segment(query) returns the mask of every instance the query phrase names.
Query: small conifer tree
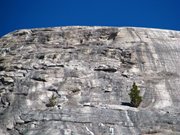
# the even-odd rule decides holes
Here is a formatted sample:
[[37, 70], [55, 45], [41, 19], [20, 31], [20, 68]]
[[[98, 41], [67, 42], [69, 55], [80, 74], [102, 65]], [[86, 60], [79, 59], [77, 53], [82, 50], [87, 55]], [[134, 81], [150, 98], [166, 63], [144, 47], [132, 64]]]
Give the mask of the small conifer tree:
[[129, 94], [131, 101], [131, 105], [134, 107], [138, 107], [140, 104], [142, 100], [142, 97], [140, 95], [140, 90], [138, 90], [138, 87], [135, 82], [134, 82], [130, 92]]
[[49, 103], [45, 105], [48, 107], [54, 107], [56, 105], [57, 101], [56, 102], [57, 97], [53, 94], [49, 99]]

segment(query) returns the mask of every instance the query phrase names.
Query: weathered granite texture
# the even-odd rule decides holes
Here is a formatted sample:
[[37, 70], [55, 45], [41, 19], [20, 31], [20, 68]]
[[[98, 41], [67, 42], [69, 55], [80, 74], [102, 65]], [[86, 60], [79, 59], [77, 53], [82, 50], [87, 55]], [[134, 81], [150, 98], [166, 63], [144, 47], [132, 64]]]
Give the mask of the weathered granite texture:
[[[149, 134], [158, 135], [176, 135], [180, 134], [180, 32], [175, 31], [154, 29], [136, 28], [83, 27], [63, 27], [47, 28], [15, 31], [6, 35], [0, 39], [0, 135], [145, 135]], [[128, 106], [130, 101], [128, 94], [134, 81], [140, 88], [143, 101], [139, 107], [135, 108]]]

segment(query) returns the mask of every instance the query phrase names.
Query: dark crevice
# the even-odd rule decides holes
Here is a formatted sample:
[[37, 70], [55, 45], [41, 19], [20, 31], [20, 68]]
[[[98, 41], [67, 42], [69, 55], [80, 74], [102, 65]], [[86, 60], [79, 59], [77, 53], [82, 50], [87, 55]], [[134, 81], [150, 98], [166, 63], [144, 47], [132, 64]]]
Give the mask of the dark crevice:
[[74, 49], [76, 47], [69, 46], [65, 46], [67, 47], [63, 47], [63, 49]]
[[80, 89], [74, 89], [73, 88], [72, 93], [76, 93], [80, 91]]
[[4, 71], [6, 69], [4, 65], [0, 65], [0, 71]]
[[64, 65], [49, 65], [46, 67], [64, 67]]
[[28, 96], [28, 93], [14, 93], [15, 95], [24, 96]]
[[122, 102], [121, 105], [132, 107], [133, 107], [131, 103], [127, 102]]
[[46, 90], [54, 92], [58, 95], [59, 99], [61, 96], [61, 94], [59, 94], [57, 89], [52, 87], [50, 87]]
[[122, 76], [128, 78], [128, 75], [124, 74], [121, 74]]
[[1, 63], [6, 59], [0, 56], [0, 63]]
[[45, 82], [47, 81], [43, 78], [37, 77], [34, 77], [30, 78], [36, 81], [40, 81]]
[[13, 82], [6, 80], [4, 79], [6, 78], [0, 78], [0, 82], [5, 85], [9, 85], [14, 83]]
[[35, 57], [39, 59], [44, 59], [45, 58], [44, 54], [39, 54]]
[[33, 122], [35, 121], [24, 121], [24, 124], [28, 124]]
[[135, 65], [137, 63], [130, 61], [124, 61], [124, 63], [131, 65]]
[[93, 70], [96, 71], [101, 71], [113, 73], [117, 71], [117, 69], [111, 68], [97, 68]]
[[112, 32], [108, 38], [108, 40], [109, 40], [113, 39], [114, 41], [117, 35], [117, 32], [114, 32], [113, 34]]
[[104, 93], [110, 93], [112, 91], [105, 90]]

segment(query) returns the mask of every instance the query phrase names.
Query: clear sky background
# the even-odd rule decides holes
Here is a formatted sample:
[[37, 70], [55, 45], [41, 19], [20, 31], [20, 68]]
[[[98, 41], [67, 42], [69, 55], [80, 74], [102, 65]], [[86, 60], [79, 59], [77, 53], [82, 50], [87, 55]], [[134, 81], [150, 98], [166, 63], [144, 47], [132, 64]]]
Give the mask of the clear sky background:
[[158, 28], [165, 29], [180, 30], [180, 0], [0, 0], [0, 37], [7, 33], [18, 29], [31, 28], [43, 27], [66, 26], [72, 25], [93, 26], [132, 26], [139, 27]]

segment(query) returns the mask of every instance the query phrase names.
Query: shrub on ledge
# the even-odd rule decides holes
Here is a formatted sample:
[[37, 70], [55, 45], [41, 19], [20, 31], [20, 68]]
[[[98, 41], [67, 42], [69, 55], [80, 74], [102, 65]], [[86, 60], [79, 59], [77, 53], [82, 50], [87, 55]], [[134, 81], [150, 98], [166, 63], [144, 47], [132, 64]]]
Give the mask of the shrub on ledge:
[[131, 101], [131, 105], [134, 107], [138, 107], [140, 104], [142, 100], [142, 97], [140, 95], [140, 89], [139, 91], [138, 87], [135, 82], [134, 82], [130, 92], [129, 94]]

